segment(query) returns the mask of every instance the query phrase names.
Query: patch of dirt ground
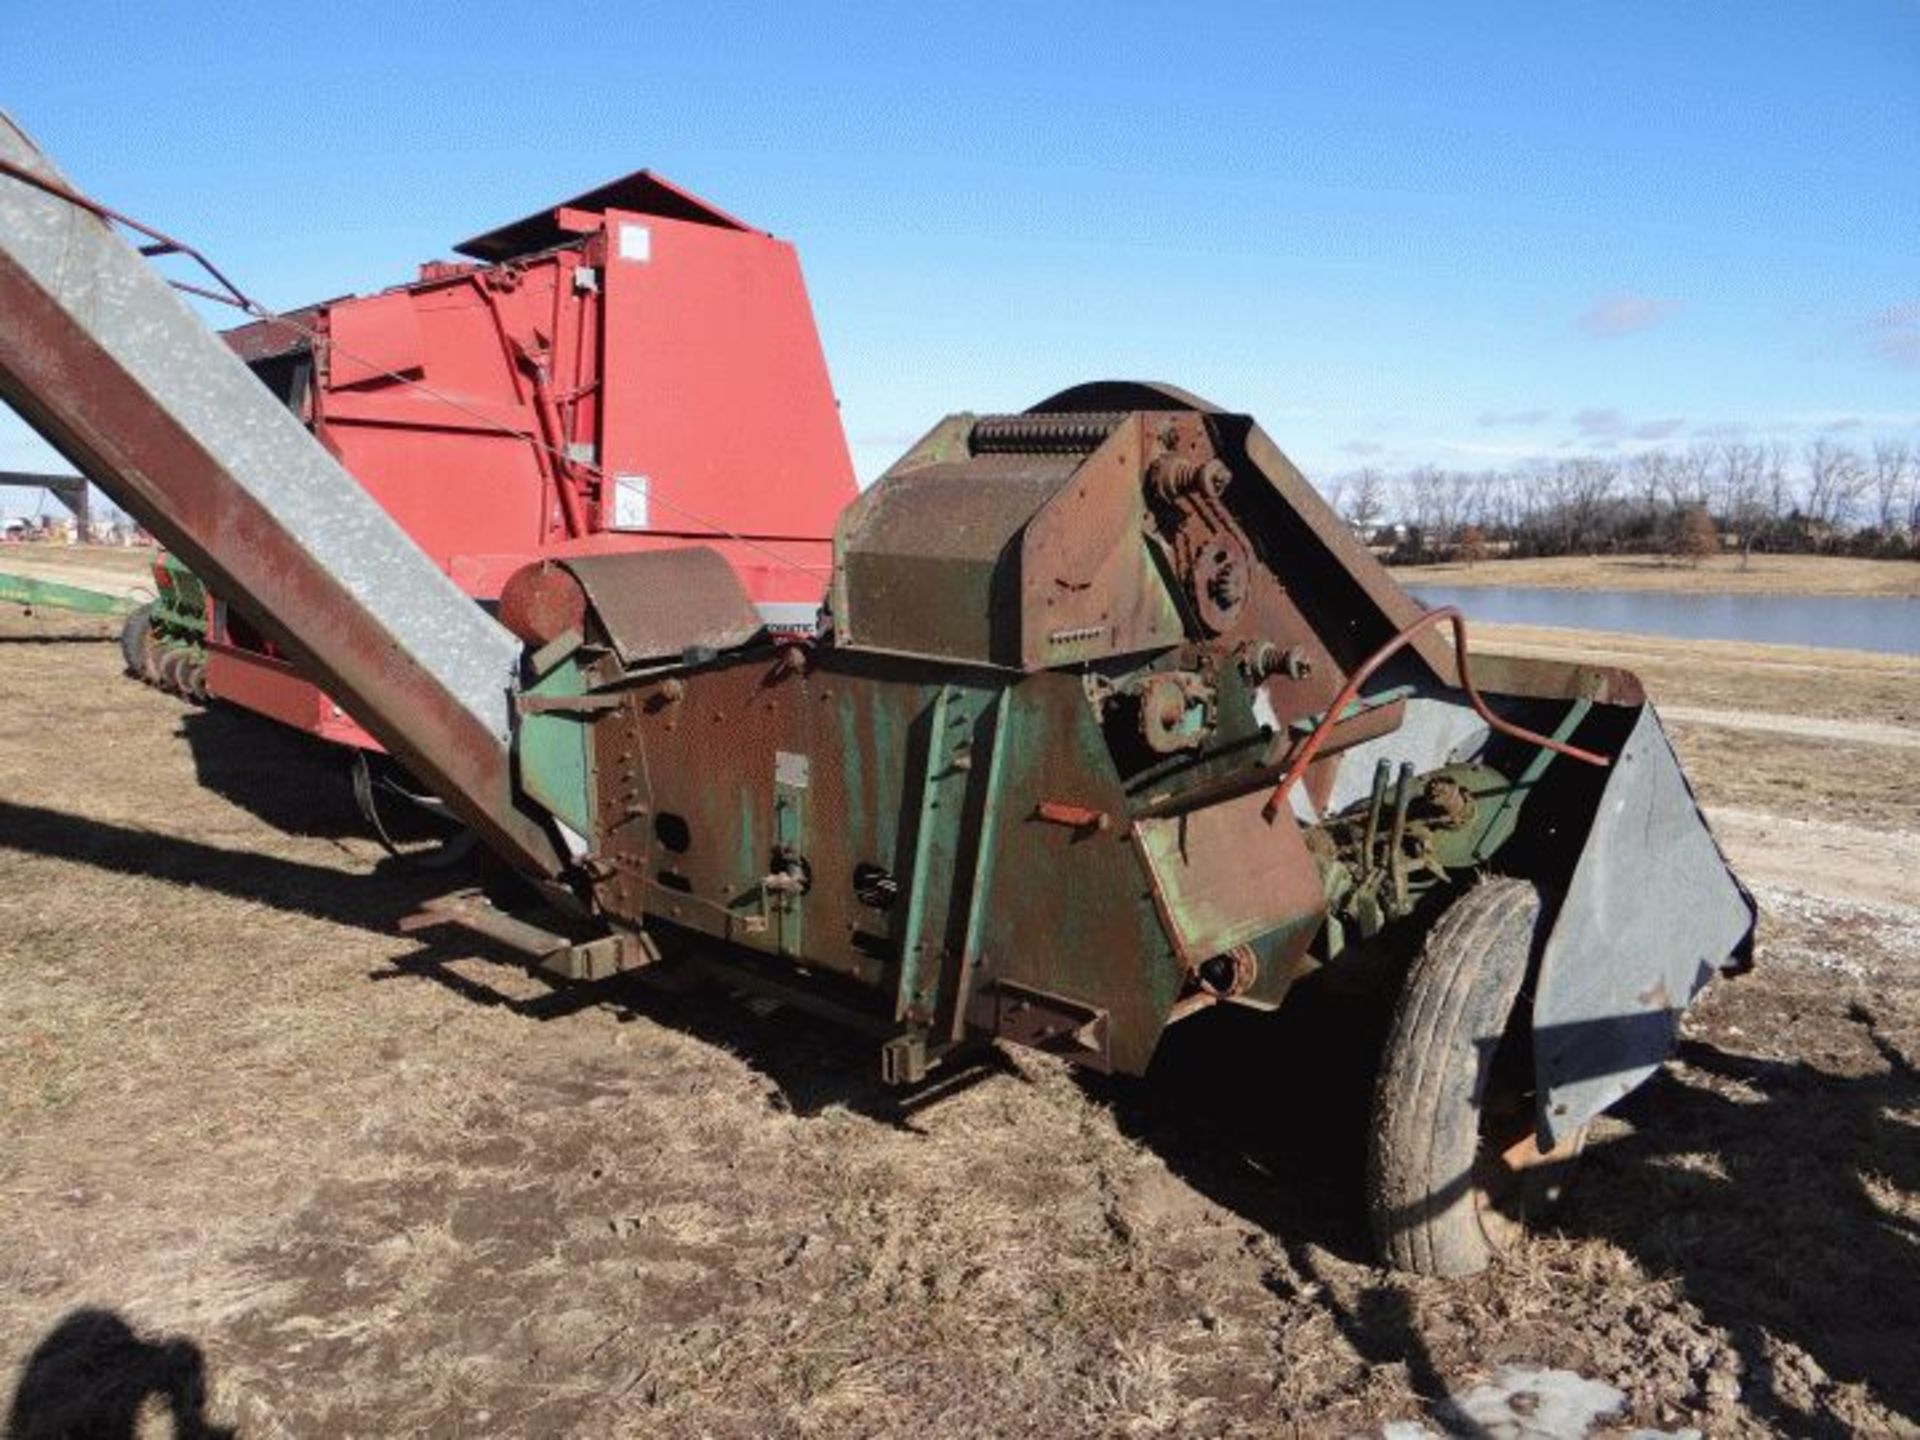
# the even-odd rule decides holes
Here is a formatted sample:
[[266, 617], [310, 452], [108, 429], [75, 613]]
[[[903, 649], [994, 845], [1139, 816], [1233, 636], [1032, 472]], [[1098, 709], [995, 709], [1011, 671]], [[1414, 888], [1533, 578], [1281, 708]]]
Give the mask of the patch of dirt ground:
[[[262, 1436], [1348, 1435], [1443, 1414], [1443, 1400], [1511, 1363], [1561, 1367], [1617, 1386], [1629, 1401], [1616, 1423], [1726, 1435], [1914, 1433], [1920, 1410], [1920, 912], [1889, 897], [1864, 904], [1842, 884], [1764, 884], [1759, 966], [1696, 1006], [1678, 1059], [1603, 1124], [1555, 1221], [1487, 1275], [1456, 1285], [1396, 1279], [1369, 1264], [1358, 1177], [1368, 1053], [1314, 1013], [1205, 1017], [1176, 1028], [1147, 1083], [1099, 1082], [1035, 1057], [1007, 1054], [941, 1095], [904, 1107], [880, 1088], [869, 1046], [788, 1012], [701, 990], [623, 982], [555, 990], [459, 939], [397, 935], [393, 922], [447, 882], [396, 866], [359, 835], [336, 754], [221, 709], [200, 710], [120, 678], [109, 626], [45, 615], [0, 620], [0, 1125], [0, 1348], [15, 1435], [168, 1433], [168, 1418]], [[1688, 721], [1680, 745], [1697, 762], [1727, 735], [1786, 746], [1788, 735]], [[1707, 803], [1775, 815], [1729, 775], [1702, 782]], [[1804, 794], [1827, 824], [1829, 784], [1810, 763]], [[1834, 719], [1859, 700], [1836, 681]]]

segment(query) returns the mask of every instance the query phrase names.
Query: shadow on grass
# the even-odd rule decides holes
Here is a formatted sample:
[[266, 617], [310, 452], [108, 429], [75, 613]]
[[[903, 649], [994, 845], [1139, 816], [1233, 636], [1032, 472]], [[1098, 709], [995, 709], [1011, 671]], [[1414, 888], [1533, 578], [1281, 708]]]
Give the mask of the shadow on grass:
[[[618, 976], [592, 983], [554, 983], [530, 996], [509, 993], [453, 966], [474, 959], [524, 970], [527, 958], [471, 932], [449, 927], [421, 932], [420, 944], [371, 976], [376, 982], [407, 976], [440, 984], [469, 1003], [498, 1007], [533, 1021], [560, 1019], [590, 1008], [608, 1008], [624, 1019], [648, 1018], [741, 1054], [777, 1086], [784, 1106], [805, 1117], [837, 1104], [897, 1125], [908, 1125], [913, 1111], [941, 1095], [994, 1074], [1017, 1073], [1001, 1053], [986, 1049], [932, 1084], [899, 1093], [881, 1083], [875, 1043], [785, 1007], [734, 999], [713, 983], [663, 988], [673, 973]], [[73, 814], [0, 800], [0, 849], [67, 859], [126, 876], [150, 877], [382, 935], [397, 935], [400, 920], [461, 881], [388, 858], [368, 877], [287, 858], [234, 850]]]
[[1221, 1006], [1168, 1029], [1147, 1078], [1139, 1080], [1087, 1077], [1087, 1089], [1108, 1104], [1123, 1132], [1150, 1148], [1193, 1188], [1273, 1237], [1285, 1252], [1291, 1274], [1275, 1273], [1267, 1283], [1284, 1296], [1311, 1286], [1349, 1344], [1371, 1365], [1404, 1365], [1410, 1386], [1452, 1436], [1484, 1433], [1446, 1409], [1450, 1388], [1438, 1370], [1404, 1289], [1382, 1270], [1343, 1301], [1337, 1266], [1375, 1266], [1364, 1181], [1374, 1081], [1391, 1017], [1391, 994], [1342, 989], [1324, 972], [1297, 985], [1277, 1014]]
[[322, 838], [367, 837], [371, 832], [352, 799], [351, 749], [266, 720], [256, 714], [217, 704], [187, 710], [180, 719], [180, 733], [191, 755], [199, 784], [284, 833]]
[[210, 1424], [205, 1415], [206, 1369], [203, 1353], [192, 1341], [177, 1337], [144, 1339], [113, 1311], [87, 1308], [72, 1310], [37, 1346], [22, 1368], [8, 1413], [4, 1440], [131, 1440], [152, 1430], [141, 1422], [157, 1402], [171, 1420], [171, 1434], [179, 1440], [231, 1440], [234, 1430]]
[[471, 1003], [496, 1008], [536, 1021], [561, 1019], [588, 1009], [605, 1009], [623, 1024], [646, 1019], [736, 1055], [775, 1086], [778, 1108], [804, 1119], [840, 1107], [897, 1128], [918, 1132], [912, 1116], [927, 1106], [996, 1076], [1020, 1077], [1020, 1072], [1003, 1051], [987, 1046], [967, 1053], [914, 1087], [891, 1087], [881, 1080], [878, 1047], [873, 1039], [793, 1007], [729, 989], [725, 979], [704, 968], [697, 973], [671, 959], [652, 969], [590, 982], [549, 981], [533, 996], [512, 995], [450, 964], [470, 958], [495, 959], [517, 969], [525, 959], [506, 951], [487, 952], [484, 941], [454, 930], [445, 944], [403, 956], [370, 977], [378, 982], [407, 977], [438, 983]]
[[423, 875], [395, 862], [383, 862], [372, 876], [356, 876], [328, 867], [252, 852], [238, 851], [55, 810], [0, 800], [0, 848], [75, 861], [122, 875], [151, 877], [378, 933], [393, 933], [400, 918], [428, 896], [448, 889], [447, 877]]
[[1343, 1261], [1372, 1263], [1363, 1180], [1373, 1082], [1391, 1016], [1391, 996], [1339, 990], [1325, 971], [1298, 984], [1275, 1014], [1222, 1005], [1168, 1028], [1145, 1079], [1086, 1075], [1085, 1088], [1110, 1107], [1122, 1131], [1155, 1151], [1196, 1190], [1278, 1237], [1322, 1248]]
[[1674, 1276], [1707, 1319], [1729, 1331], [1744, 1363], [1743, 1400], [1757, 1415], [1786, 1433], [1839, 1436], [1853, 1432], [1822, 1403], [1820, 1375], [1783, 1374], [1767, 1336], [1791, 1341], [1834, 1381], [1862, 1383], [1910, 1423], [1920, 1419], [1920, 1226], [1890, 1197], [1920, 1193], [1920, 1071], [1857, 1006], [1847, 1017], [1865, 1030], [1884, 1067], [1867, 1075], [1835, 1074], [1807, 1061], [1780, 1062], [1744, 1057], [1695, 1040], [1683, 1044], [1679, 1058], [1713, 1084], [1690, 1080], [1686, 1069], [1663, 1073], [1621, 1107], [1633, 1133], [1590, 1151], [1556, 1223], [1568, 1234], [1602, 1236], [1639, 1259], [1652, 1273]]
[[[1590, 1149], [1548, 1226], [1571, 1237], [1607, 1239], [1655, 1275], [1674, 1278], [1708, 1323], [1726, 1331], [1741, 1360], [1744, 1405], [1782, 1433], [1834, 1436], [1852, 1433], [1823, 1394], [1829, 1380], [1861, 1384], [1909, 1422], [1920, 1415], [1920, 1228], [1910, 1206], [1920, 1184], [1920, 1071], [1857, 1005], [1846, 1018], [1863, 1029], [1881, 1066], [1867, 1075], [1743, 1057], [1695, 1040], [1682, 1045], [1679, 1060], [1618, 1107], [1631, 1132]], [[1440, 1418], [1447, 1390], [1399, 1283], [1381, 1271], [1372, 1283], [1329, 1274], [1330, 1262], [1374, 1265], [1363, 1180], [1373, 1078], [1385, 1030], [1384, 1006], [1304, 989], [1271, 1017], [1225, 1007], [1170, 1029], [1146, 1081], [1087, 1079], [1127, 1133], [1157, 1152], [1187, 1183], [1276, 1238], [1295, 1273], [1274, 1284], [1315, 1283], [1348, 1342], [1373, 1364], [1406, 1364], [1412, 1386]], [[1778, 1357], [1781, 1340], [1813, 1359], [1812, 1372]]]

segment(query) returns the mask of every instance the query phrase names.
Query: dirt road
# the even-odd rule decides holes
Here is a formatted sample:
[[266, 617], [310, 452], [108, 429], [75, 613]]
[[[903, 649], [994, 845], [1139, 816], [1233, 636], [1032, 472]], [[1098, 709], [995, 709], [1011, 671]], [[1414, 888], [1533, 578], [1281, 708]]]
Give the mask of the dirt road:
[[[1729, 1434], [1910, 1432], [1920, 1417], [1920, 913], [1887, 897], [1862, 904], [1845, 871], [1768, 874], [1760, 967], [1695, 1009], [1680, 1059], [1601, 1128], [1556, 1223], [1484, 1279], [1453, 1286], [1394, 1279], [1367, 1264], [1357, 1150], [1369, 1055], [1326, 1016], [1236, 1017], [1175, 1030], [1149, 1083], [1101, 1083], [1032, 1057], [1007, 1056], [943, 1096], [903, 1109], [878, 1085], [869, 1048], [786, 1012], [629, 983], [554, 991], [460, 940], [399, 937], [392, 922], [445, 882], [396, 867], [360, 836], [333, 755], [221, 710], [198, 710], [117, 677], [114, 648], [68, 620], [0, 620], [0, 1055], [0, 1375], [11, 1387], [10, 1435], [49, 1435], [118, 1414], [163, 1435], [169, 1409], [258, 1436], [1379, 1435], [1510, 1362], [1566, 1367], [1624, 1392], [1618, 1423]], [[1729, 725], [1727, 710], [1912, 727], [1911, 675], [1895, 670], [1793, 670], [1645, 652], [1650, 671], [1681, 670], [1679, 740], [1742, 863], [1804, 841], [1797, 824], [1856, 829], [1908, 847], [1920, 826], [1897, 799], [1862, 808], [1914, 755], [1874, 731], [1809, 749], [1775, 727]]]

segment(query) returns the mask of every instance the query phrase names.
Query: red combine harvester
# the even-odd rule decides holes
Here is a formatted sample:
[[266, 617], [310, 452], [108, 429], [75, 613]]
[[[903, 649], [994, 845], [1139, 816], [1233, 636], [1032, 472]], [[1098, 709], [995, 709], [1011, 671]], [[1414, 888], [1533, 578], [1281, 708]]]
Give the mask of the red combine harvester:
[[[477, 601], [492, 606], [508, 576], [531, 560], [705, 545], [722, 553], [769, 624], [811, 627], [831, 569], [833, 523], [855, 493], [851, 464], [795, 249], [644, 170], [457, 245], [466, 262], [426, 262], [416, 281], [369, 296], [334, 299], [226, 332], [231, 347], [450, 578]], [[380, 745], [256, 630], [170, 556], [158, 568], [160, 598], [129, 625], [129, 661], [150, 679], [201, 698], [216, 697], [330, 740], [373, 751]]]

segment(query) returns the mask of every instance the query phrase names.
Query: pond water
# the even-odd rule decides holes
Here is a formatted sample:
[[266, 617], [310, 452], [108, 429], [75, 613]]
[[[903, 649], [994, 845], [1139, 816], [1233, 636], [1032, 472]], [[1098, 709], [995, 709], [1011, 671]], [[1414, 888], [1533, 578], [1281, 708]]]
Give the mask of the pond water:
[[1406, 587], [1427, 605], [1457, 604], [1470, 619], [1491, 622], [1633, 632], [1679, 637], [1855, 649], [1920, 656], [1920, 599], [1897, 597], [1736, 595], [1607, 590], [1564, 590], [1512, 587], [1458, 587], [1412, 583]]

